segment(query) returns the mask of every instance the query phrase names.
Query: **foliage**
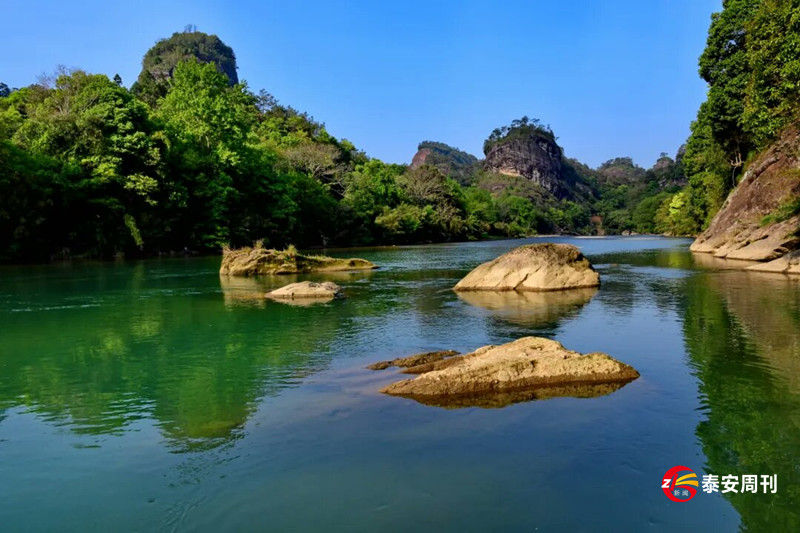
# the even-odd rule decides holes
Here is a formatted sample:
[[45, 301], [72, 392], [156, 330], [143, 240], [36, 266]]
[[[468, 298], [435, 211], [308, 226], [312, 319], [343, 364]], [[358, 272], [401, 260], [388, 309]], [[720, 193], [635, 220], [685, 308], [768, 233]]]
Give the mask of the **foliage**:
[[[668, 207], [662, 211], [670, 225], [679, 217], [678, 228], [693, 228], [691, 234], [700, 231], [708, 225], [738, 181], [746, 164], [775, 140], [785, 128], [798, 119], [797, 111], [800, 100], [797, 89], [800, 84], [800, 0], [724, 0], [722, 12], [713, 14], [706, 47], [700, 59], [700, 75], [709, 85], [707, 100], [700, 107], [686, 148], [685, 163], [688, 185], [678, 207], [672, 206], [673, 214], [667, 217]], [[681, 214], [675, 213], [674, 209], [682, 209]]]
[[194, 31], [175, 32], [170, 38], [160, 40], [145, 54], [142, 64], [142, 70], [132, 90], [138, 97], [150, 103], [154, 103], [159, 97], [163, 97], [167, 92], [169, 79], [173, 76], [175, 69], [180, 62], [194, 59], [202, 63], [210, 63], [215, 65], [218, 70], [226, 76], [230, 85], [234, 85], [238, 83], [236, 60], [233, 50], [216, 36]]
[[516, 138], [525, 138], [534, 135], [542, 136], [555, 143], [556, 138], [552, 130], [549, 125], [543, 125], [539, 119], [535, 118], [531, 119], [524, 115], [522, 118], [513, 120], [510, 125], [497, 128], [493, 131], [485, 142], [483, 147], [484, 153], [487, 153], [493, 146], [502, 141], [512, 140]]
[[473, 155], [443, 143], [430, 141], [424, 141], [418, 145], [418, 152], [425, 151], [426, 155], [424, 162], [428, 165], [434, 166], [444, 173], [458, 182], [462, 185], [467, 185], [471, 183], [479, 168], [478, 159]]

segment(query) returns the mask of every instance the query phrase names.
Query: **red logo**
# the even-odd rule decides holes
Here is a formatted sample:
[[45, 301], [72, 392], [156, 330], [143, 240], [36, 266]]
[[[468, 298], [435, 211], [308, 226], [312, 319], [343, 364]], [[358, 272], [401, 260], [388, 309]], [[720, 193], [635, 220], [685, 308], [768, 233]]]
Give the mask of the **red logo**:
[[688, 501], [693, 498], [697, 491], [699, 485], [696, 474], [690, 468], [683, 466], [675, 466], [667, 471], [662, 479], [662, 489], [667, 497], [671, 500], [677, 502], [683, 502]]

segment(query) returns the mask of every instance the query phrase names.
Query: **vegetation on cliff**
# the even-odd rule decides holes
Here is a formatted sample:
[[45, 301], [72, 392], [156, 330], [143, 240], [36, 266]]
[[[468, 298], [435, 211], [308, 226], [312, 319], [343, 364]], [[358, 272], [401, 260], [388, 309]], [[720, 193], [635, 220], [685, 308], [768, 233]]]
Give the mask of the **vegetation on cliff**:
[[800, 2], [793, 0], [782, 2], [771, 0], [724, 0], [722, 11], [713, 15], [706, 47], [699, 61], [700, 75], [708, 84], [708, 97], [700, 108], [687, 144], [684, 162], [689, 186], [663, 202], [661, 209], [666, 215], [663, 222], [666, 229], [677, 234], [695, 234], [706, 228], [722, 206], [729, 193], [741, 180], [745, 171], [758, 154], [770, 148], [785, 128], [797, 121], [800, 75]]
[[239, 83], [235, 55], [232, 49], [224, 43], [215, 35], [209, 35], [198, 31], [190, 25], [182, 32], [176, 32], [169, 38], [158, 41], [145, 55], [142, 62], [142, 70], [131, 91], [143, 100], [152, 103], [167, 93], [169, 80], [173, 77], [174, 69], [180, 62], [195, 59], [201, 62], [214, 64], [220, 72], [226, 75], [231, 86]]
[[473, 155], [443, 143], [431, 141], [424, 141], [418, 145], [418, 150], [411, 162], [410, 168], [414, 169], [424, 165], [434, 166], [457, 181], [462, 185], [469, 185], [472, 178], [478, 169], [478, 159]]

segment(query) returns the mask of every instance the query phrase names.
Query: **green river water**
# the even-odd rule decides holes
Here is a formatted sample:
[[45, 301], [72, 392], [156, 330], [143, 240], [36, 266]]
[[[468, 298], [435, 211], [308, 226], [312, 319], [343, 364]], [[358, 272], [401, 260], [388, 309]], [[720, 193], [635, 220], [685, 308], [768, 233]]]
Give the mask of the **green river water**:
[[[330, 255], [364, 257], [382, 266], [375, 272], [266, 279], [220, 279], [218, 258], [170, 259], [120, 263], [84, 263], [0, 268], [0, 531], [639, 531], [643, 530], [800, 531], [800, 281], [782, 276], [747, 273], [688, 252], [689, 240], [639, 237], [592, 239], [562, 238], [350, 250]], [[470, 350], [530, 335], [550, 337], [577, 351], [604, 351], [640, 370], [639, 379], [606, 396], [529, 401], [500, 408], [443, 409], [380, 394], [378, 389], [400, 377], [393, 369], [375, 373], [364, 368], [370, 362], [436, 349]], [[602, 275], [602, 288], [569, 297], [553, 296], [527, 301], [459, 296], [449, 289], [474, 266], [524, 243], [546, 240], [578, 244]], [[676, 464], [715, 475], [777, 474], [777, 493], [698, 493], [688, 502], [670, 502], [660, 487], [665, 472]], [[333, 279], [345, 289], [347, 298], [303, 308], [264, 300], [258, 294], [296, 279]]]

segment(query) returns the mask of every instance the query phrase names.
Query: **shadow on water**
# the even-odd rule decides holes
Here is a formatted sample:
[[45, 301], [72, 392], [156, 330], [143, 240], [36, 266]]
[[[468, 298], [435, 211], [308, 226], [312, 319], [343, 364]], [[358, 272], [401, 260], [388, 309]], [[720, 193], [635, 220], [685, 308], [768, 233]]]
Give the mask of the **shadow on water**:
[[706, 417], [695, 430], [707, 459], [706, 472], [719, 475], [778, 475], [777, 494], [764, 494], [760, 485], [758, 494], [730, 492], [723, 494], [741, 514], [741, 529], [755, 531], [800, 531], [800, 281], [779, 275], [766, 275], [737, 271], [699, 274], [686, 280], [684, 331], [691, 364], [699, 380], [701, 408]]

